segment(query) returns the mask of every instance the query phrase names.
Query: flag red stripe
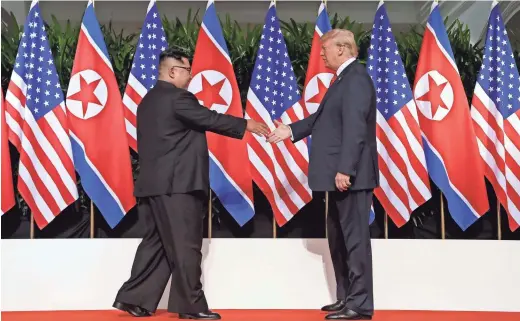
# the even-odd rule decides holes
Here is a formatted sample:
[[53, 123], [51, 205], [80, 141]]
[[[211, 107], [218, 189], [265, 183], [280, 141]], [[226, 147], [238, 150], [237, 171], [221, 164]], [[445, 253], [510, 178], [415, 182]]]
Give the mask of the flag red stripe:
[[[391, 189], [394, 193], [401, 201], [404, 205], [409, 213], [411, 212], [408, 196], [402, 185], [397, 181], [385, 162], [383, 160], [379, 154], [378, 156], [378, 160], [380, 172], [386, 177], [389, 185]], [[399, 215], [401, 214], [396, 214]]]
[[[55, 151], [64, 167], [69, 174], [74, 180], [75, 174], [75, 170], [74, 165], [72, 159], [64, 148], [58, 137], [47, 121], [40, 119], [38, 123], [41, 130]], [[55, 114], [61, 124], [63, 120], [59, 120], [66, 117], [61, 108], [56, 108], [50, 112]], [[59, 178], [58, 181], [62, 181]]]
[[[415, 187], [408, 174], [406, 164], [402, 157], [392, 144], [384, 131], [382, 129], [378, 131], [378, 137], [381, 143], [385, 148], [391, 160], [392, 160], [406, 180], [406, 184], [404, 187], [401, 182], [397, 181], [396, 176], [393, 175], [392, 171], [384, 161], [382, 157], [379, 155], [380, 164], [385, 170], [381, 170], [387, 178], [390, 185], [394, 191], [405, 204], [408, 210], [411, 211], [409, 199], [406, 190], [408, 190], [412, 199], [417, 200], [423, 199], [422, 197]], [[395, 134], [403, 141], [402, 133], [397, 132], [394, 130]]]
[[135, 151], [138, 152], [137, 147], [137, 142], [135, 138], [134, 138], [129, 134], [127, 134], [128, 141], [130, 148], [131, 148]]
[[[303, 186], [296, 176], [295, 176], [293, 171], [289, 168], [283, 155], [277, 145], [272, 145], [276, 161], [280, 166], [282, 170], [285, 174], [287, 179], [287, 182], [300, 197], [305, 203], [311, 200], [310, 194]], [[294, 152], [288, 151], [294, 156]], [[297, 155], [300, 152], [296, 151]]]
[[520, 128], [514, 128], [512, 124], [508, 121], [504, 121], [504, 130], [505, 134], [509, 139], [512, 144], [516, 147], [516, 149], [520, 150], [520, 136], [518, 132], [517, 132]]
[[[497, 121], [495, 117], [482, 102], [477, 95], [475, 95], [472, 102], [472, 106], [479, 112], [488, 125], [495, 133], [499, 141], [503, 143], [504, 141], [504, 135], [503, 130]], [[474, 127], [480, 127], [475, 121]]]
[[[37, 139], [35, 135], [31, 129], [25, 122], [23, 130], [25, 137], [31, 145], [34, 151], [36, 157], [40, 162], [43, 167], [47, 172], [52, 180], [56, 185], [59, 192], [66, 203], [69, 204], [74, 201], [74, 198], [65, 185], [59, 173], [55, 167], [52, 160], [48, 156], [42, 148]], [[57, 138], [54, 133], [50, 127], [45, 128], [45, 126], [48, 126], [43, 118], [38, 122], [38, 126], [40, 123], [46, 130], [50, 130], [52, 132], [46, 131], [45, 135], [49, 140], [52, 146], [59, 145], [59, 142], [56, 142]], [[27, 155], [27, 161], [31, 162], [30, 160]], [[25, 152], [21, 154], [25, 156]], [[36, 166], [32, 168], [36, 170]], [[33, 166], [32, 161], [30, 166]]]
[[308, 171], [308, 162], [301, 153], [298, 149], [293, 142], [288, 139], [284, 141], [284, 144], [293, 158], [295, 163], [297, 164], [301, 171], [307, 175]]
[[30, 209], [33, 215], [34, 219], [35, 222], [40, 229], [42, 229], [47, 226], [48, 222], [47, 221], [38, 208], [34, 199], [31, 194], [29, 189], [25, 183], [22, 179], [18, 179], [18, 188], [20, 193]]
[[269, 185], [261, 173], [253, 166], [251, 166], [251, 171], [252, 177], [254, 181], [266, 197], [270, 204], [274, 204], [271, 206], [275, 220], [279, 226], [283, 226], [287, 221], [278, 208], [275, 201], [274, 195], [269, 186]]
[[26, 97], [20, 88], [14, 82], [10, 82], [9, 86], [8, 87], [8, 91], [12, 93], [14, 96], [18, 98], [22, 107], [25, 107], [26, 105]]
[[374, 193], [376, 197], [379, 201], [385, 210], [388, 215], [392, 220], [397, 227], [399, 227], [403, 226], [407, 222], [403, 216], [399, 213], [387, 196], [387, 195], [381, 187], [379, 187], [374, 190]]
[[294, 203], [285, 189], [283, 185], [276, 174], [273, 161], [265, 150], [261, 146], [254, 137], [248, 137], [248, 142], [253, 150], [254, 150], [262, 162], [268, 169], [272, 176], [275, 183], [275, 189], [280, 197], [284, 202], [290, 211], [292, 213], [296, 213], [298, 210], [297, 206]]
[[[419, 205], [425, 202], [425, 200], [410, 177], [407, 165], [404, 159], [405, 155], [401, 155], [397, 149], [391, 144], [387, 135], [381, 130], [378, 136], [383, 145], [385, 146], [389, 155], [406, 179], [407, 185], [406, 187], [409, 191], [411, 196], [415, 203]], [[395, 117], [388, 120], [388, 125], [392, 128], [394, 133], [406, 150], [408, 160], [414, 169], [422, 168], [421, 164], [414, 155], [405, 133], [401, 125], [400, 125]]]
[[[20, 128], [23, 121], [21, 117], [20, 113], [13, 107], [11, 105], [7, 100], [6, 102], [6, 112], [15, 122], [19, 124]], [[20, 152], [20, 146], [21, 142], [19, 138], [15, 132], [8, 126], [8, 137], [10, 142], [14, 145], [16, 149]]]
[[[504, 174], [505, 172], [505, 164], [504, 160], [498, 153], [497, 149], [496, 142], [492, 141], [490, 137], [486, 134], [480, 126], [476, 125], [475, 128], [475, 132], [476, 136], [481, 142], [485, 147], [494, 160], [499, 171]], [[497, 142], [503, 146], [503, 141]], [[493, 175], [495, 174], [490, 174]]]
[[[35, 187], [38, 192], [49, 208], [54, 215], [56, 215], [61, 211], [55, 200], [49, 191], [47, 187], [38, 174], [33, 164], [25, 152], [20, 155], [20, 161], [25, 167], [29, 175], [32, 179]], [[18, 187], [20, 191], [21, 196], [25, 199], [30, 194], [22, 193], [20, 184], [23, 179], [20, 176], [18, 182]], [[30, 207], [32, 211], [35, 207]]]
[[[429, 176], [426, 168], [426, 164], [423, 164], [414, 152], [408, 138], [404, 133], [404, 129], [400, 125], [396, 125], [399, 131], [403, 131], [403, 139], [399, 136], [403, 144], [406, 148], [409, 158], [410, 163], [417, 174], [424, 184], [429, 188]], [[419, 125], [410, 112], [409, 108], [405, 107], [401, 109], [401, 111], [406, 123], [417, 142], [421, 143], [422, 142]], [[428, 200], [421, 196], [419, 200], [422, 201], [417, 204], [422, 204]], [[423, 154], [423, 150], [421, 148], [420, 153]]]

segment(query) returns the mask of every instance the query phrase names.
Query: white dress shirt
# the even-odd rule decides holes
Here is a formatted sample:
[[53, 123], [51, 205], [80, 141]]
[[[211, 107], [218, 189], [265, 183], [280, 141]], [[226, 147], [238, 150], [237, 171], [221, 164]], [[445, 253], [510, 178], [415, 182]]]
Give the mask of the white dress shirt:
[[339, 76], [344, 69], [354, 61], [357, 59], [355, 57], [351, 57], [353, 58], [350, 58], [341, 65], [336, 72], [336, 75]]

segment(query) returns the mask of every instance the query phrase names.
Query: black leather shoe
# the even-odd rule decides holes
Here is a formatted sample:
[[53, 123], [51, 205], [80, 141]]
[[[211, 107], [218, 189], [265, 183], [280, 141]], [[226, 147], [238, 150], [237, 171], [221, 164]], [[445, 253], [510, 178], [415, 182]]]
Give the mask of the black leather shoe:
[[350, 309], [346, 308], [344, 308], [344, 309], [338, 312], [329, 314], [325, 317], [325, 319], [330, 320], [371, 320], [373, 316], [360, 314]]
[[324, 306], [320, 309], [323, 311], [331, 312], [340, 311], [345, 307], [345, 301], [343, 300], [339, 300], [334, 303], [329, 305]]
[[217, 313], [212, 312], [208, 310], [209, 311], [197, 313], [179, 313], [179, 318], [182, 319], [206, 320], [216, 320], [221, 319], [221, 316]]
[[113, 307], [120, 310], [128, 313], [135, 317], [148, 317], [152, 315], [152, 313], [141, 307], [116, 301], [115, 301], [113, 305]]

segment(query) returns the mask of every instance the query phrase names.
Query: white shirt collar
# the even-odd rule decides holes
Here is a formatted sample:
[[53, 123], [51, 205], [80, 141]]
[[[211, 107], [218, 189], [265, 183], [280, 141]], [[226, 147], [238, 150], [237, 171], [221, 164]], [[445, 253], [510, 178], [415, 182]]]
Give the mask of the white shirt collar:
[[353, 58], [350, 58], [341, 65], [336, 72], [336, 75], [339, 76], [344, 69], [354, 61], [357, 59], [355, 57], [351, 57]]

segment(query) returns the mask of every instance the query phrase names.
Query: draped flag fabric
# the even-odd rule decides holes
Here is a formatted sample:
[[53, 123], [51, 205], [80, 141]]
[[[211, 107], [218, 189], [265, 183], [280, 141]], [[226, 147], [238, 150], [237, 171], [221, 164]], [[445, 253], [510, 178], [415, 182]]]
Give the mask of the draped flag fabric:
[[[281, 120], [286, 124], [291, 122], [286, 110], [297, 104], [297, 111], [302, 109], [299, 103], [300, 94], [277, 16], [274, 2], [271, 2], [266, 17], [247, 96], [246, 117], [265, 123], [270, 129], [275, 129], [274, 120]], [[267, 143], [265, 138], [247, 132], [246, 136], [253, 179], [264, 194], [272, 207], [274, 216], [278, 225], [282, 226], [288, 221], [304, 206], [312, 200], [312, 194], [308, 185], [308, 151], [305, 142], [301, 141], [295, 144], [288, 140], [273, 144]]]
[[21, 38], [15, 63], [5, 98], [6, 108], [5, 119], [8, 125], [9, 139], [20, 154], [18, 173], [18, 190], [33, 214], [37, 226], [42, 229], [78, 198], [75, 173], [70, 140], [68, 135], [67, 116], [61, 87], [54, 63], [38, 1], [33, 1], [31, 5]]
[[484, 167], [482, 162], [476, 161], [479, 157], [479, 151], [472, 123], [467, 99], [438, 6], [438, 2], [434, 2], [425, 30], [415, 77], [414, 90], [414, 95], [419, 111], [419, 122], [423, 137], [427, 166], [429, 175], [446, 197], [450, 214], [461, 229], [465, 230], [480, 217], [488, 211], [489, 205], [484, 176]]
[[128, 143], [131, 148], [137, 152], [136, 115], [138, 106], [144, 96], [157, 82], [159, 72], [158, 68], [160, 55], [168, 46], [165, 34], [155, 0], [150, 0], [137, 46], [129, 76], [123, 97], [124, 112]]
[[1, 210], [0, 214], [2, 215], [11, 209], [15, 204], [15, 200], [13, 182], [11, 163], [7, 134], [7, 126], [5, 118], [5, 104], [2, 90], [0, 92], [0, 100], [1, 108], [0, 112], [1, 130], [1, 176], [1, 199], [0, 204]]
[[[305, 82], [304, 85], [303, 96], [300, 103], [303, 113], [297, 113], [294, 108], [289, 109], [287, 112], [292, 122], [305, 118], [314, 113], [318, 108], [327, 90], [332, 82], [335, 78], [335, 72], [325, 66], [324, 62], [320, 55], [321, 51], [321, 44], [320, 40], [323, 35], [331, 30], [331, 26], [325, 3], [322, 2], [319, 8], [314, 31]], [[308, 149], [310, 150], [311, 135], [307, 139]]]
[[504, 207], [508, 215], [510, 229], [513, 231], [517, 229], [520, 223], [520, 78], [505, 26], [500, 11], [497, 1], [493, 2], [489, 20], [482, 66], [478, 76], [473, 98], [471, 112], [480, 152], [485, 168], [485, 174], [492, 185], [500, 202]]
[[[195, 50], [192, 66], [193, 78], [190, 82], [188, 90], [195, 94], [199, 101], [204, 106], [220, 113], [227, 114], [242, 118], [243, 113], [239, 89], [228, 50], [217, 15], [214, 1], [210, 0], [207, 5], [206, 13], [203, 18]], [[207, 136], [210, 159], [210, 186], [225, 208], [241, 227], [254, 216], [253, 191], [251, 172], [248, 166], [244, 167], [248, 162], [247, 146], [246, 141], [223, 136], [208, 131]]]
[[111, 228], [115, 227], [125, 215], [136, 203], [133, 194], [133, 181], [128, 144], [126, 134], [122, 100], [103, 37], [91, 0], [87, 5], [81, 26], [76, 53], [67, 94], [67, 105], [73, 154], [76, 168], [81, 178], [81, 183], [84, 189], [93, 202], [98, 208]]
[[390, 24], [384, 3], [381, 1], [375, 15], [368, 56], [367, 70], [371, 77], [376, 88], [377, 100], [377, 125], [376, 130], [378, 155], [380, 167], [379, 175], [381, 184], [374, 193], [390, 217], [399, 228], [410, 219], [411, 212], [431, 198], [431, 194], [424, 150], [422, 142], [416, 106], [405, 70]]

